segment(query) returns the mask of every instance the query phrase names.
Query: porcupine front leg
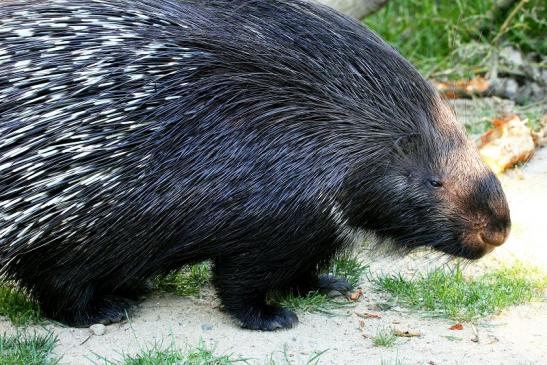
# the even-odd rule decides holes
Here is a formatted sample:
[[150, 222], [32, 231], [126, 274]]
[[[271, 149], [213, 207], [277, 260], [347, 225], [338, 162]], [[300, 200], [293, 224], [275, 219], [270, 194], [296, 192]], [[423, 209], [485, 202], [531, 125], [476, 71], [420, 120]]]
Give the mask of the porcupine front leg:
[[328, 236], [315, 242], [315, 246], [320, 248], [317, 250], [319, 253], [309, 258], [309, 262], [301, 268], [299, 273], [286, 289], [291, 292], [304, 296], [314, 291], [331, 296], [338, 296], [347, 294], [353, 288], [346, 278], [325, 274], [319, 273], [329, 267], [337, 253], [343, 245], [343, 242], [339, 242], [334, 238]]
[[213, 266], [214, 278], [214, 284], [225, 310], [237, 320], [243, 328], [268, 331], [292, 327], [298, 323], [297, 315], [288, 309], [266, 303], [266, 295], [273, 287], [272, 271], [268, 269], [268, 264], [263, 262], [258, 265], [251, 256], [241, 255], [224, 259], [216, 259]]
[[311, 292], [317, 291], [318, 292], [332, 297], [345, 295], [353, 289], [353, 288], [346, 278], [325, 274], [321, 275], [304, 275], [301, 279], [296, 281], [289, 289], [293, 292], [299, 295], [304, 296]]

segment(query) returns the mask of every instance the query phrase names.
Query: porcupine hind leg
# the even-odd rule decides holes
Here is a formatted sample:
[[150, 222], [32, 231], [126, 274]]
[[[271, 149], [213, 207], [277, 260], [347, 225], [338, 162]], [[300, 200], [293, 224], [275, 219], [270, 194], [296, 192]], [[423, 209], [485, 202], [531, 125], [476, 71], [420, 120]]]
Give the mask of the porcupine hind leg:
[[145, 295], [149, 294], [152, 290], [152, 284], [147, 280], [136, 279], [129, 280], [115, 287], [97, 288], [96, 287], [86, 307], [79, 311], [72, 311], [72, 318], [70, 321], [73, 326], [86, 326], [96, 323], [106, 324], [117, 323], [128, 318], [128, 316], [132, 313], [139, 302], [141, 302]]
[[108, 325], [106, 324], [116, 323], [126, 319], [128, 315], [132, 313], [133, 309], [138, 302], [138, 298], [120, 295], [116, 292], [107, 292], [96, 288], [92, 286], [86, 287], [73, 287], [69, 289], [60, 290], [58, 295], [52, 294], [55, 290], [50, 287], [45, 295], [41, 293], [34, 292], [35, 297], [39, 300], [42, 311], [49, 317], [59, 321], [70, 326], [79, 327], [85, 327], [98, 323]]
[[63, 265], [56, 264], [61, 260], [45, 250], [35, 251], [32, 255], [22, 255], [17, 262], [17, 266], [9, 277], [19, 282], [20, 286], [24, 287], [39, 304], [42, 313], [49, 318], [71, 326], [82, 327], [97, 323], [108, 324], [118, 322], [126, 318], [136, 303], [138, 298], [143, 292], [142, 286], [130, 284], [113, 287], [113, 283], [105, 278], [95, 278], [89, 275], [89, 271]]

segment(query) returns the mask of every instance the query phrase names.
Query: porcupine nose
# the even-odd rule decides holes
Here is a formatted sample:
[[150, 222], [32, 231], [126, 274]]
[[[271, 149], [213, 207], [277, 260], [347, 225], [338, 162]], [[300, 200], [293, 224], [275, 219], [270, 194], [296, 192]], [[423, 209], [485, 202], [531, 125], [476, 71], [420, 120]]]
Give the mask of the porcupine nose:
[[480, 235], [481, 240], [485, 243], [494, 246], [499, 246], [503, 244], [506, 240], [509, 234], [510, 230], [509, 225], [504, 227], [499, 227], [495, 229], [487, 229], [481, 232]]

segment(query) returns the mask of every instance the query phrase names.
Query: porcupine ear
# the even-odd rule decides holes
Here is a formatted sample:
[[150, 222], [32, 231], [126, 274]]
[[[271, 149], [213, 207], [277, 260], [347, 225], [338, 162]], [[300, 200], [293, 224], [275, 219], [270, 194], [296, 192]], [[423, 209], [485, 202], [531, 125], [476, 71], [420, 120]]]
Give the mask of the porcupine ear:
[[409, 154], [414, 148], [417, 141], [418, 135], [414, 133], [410, 134], [401, 135], [397, 136], [393, 141], [394, 148], [399, 155], [404, 156]]

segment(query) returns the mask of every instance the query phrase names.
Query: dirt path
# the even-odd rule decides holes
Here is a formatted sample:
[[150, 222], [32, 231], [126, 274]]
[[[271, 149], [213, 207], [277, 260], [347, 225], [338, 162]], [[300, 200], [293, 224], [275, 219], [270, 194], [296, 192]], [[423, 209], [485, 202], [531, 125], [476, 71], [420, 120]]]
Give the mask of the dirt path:
[[[200, 298], [153, 297], [143, 303], [130, 322], [108, 326], [105, 336], [90, 336], [88, 329], [73, 329], [50, 325], [46, 328], [55, 332], [61, 341], [55, 353], [64, 355], [61, 364], [92, 364], [96, 354], [112, 359], [120, 358], [120, 352], [133, 353], [156, 343], [167, 345], [173, 341], [180, 347], [195, 347], [201, 339], [208, 347], [215, 348], [217, 353], [231, 353], [261, 364], [272, 355], [277, 359], [282, 359], [284, 350], [295, 364], [305, 363], [313, 352], [327, 350], [321, 357], [322, 364], [379, 364], [383, 361], [395, 364], [396, 358], [403, 364], [547, 364], [547, 345], [544, 332], [547, 327], [547, 302], [519, 306], [477, 323], [479, 342], [473, 342], [474, 334], [471, 326], [466, 324], [463, 331], [452, 331], [447, 328], [454, 323], [447, 320], [427, 318], [424, 314], [406, 311], [397, 307], [380, 313], [381, 319], [366, 319], [363, 332], [359, 328], [359, 319], [353, 311], [370, 312], [375, 310], [375, 304], [386, 299], [371, 291], [367, 282], [363, 282], [365, 297], [355, 308], [340, 311], [340, 315], [332, 317], [321, 314], [299, 314], [301, 322], [296, 329], [271, 333], [247, 331], [237, 328], [227, 316], [216, 308], [218, 304], [211, 290], [206, 290]], [[486, 266], [497, 260], [515, 257], [528, 259], [547, 270], [547, 246], [544, 241], [545, 213], [547, 206], [547, 149], [542, 149], [522, 170], [508, 174], [503, 180], [511, 207], [514, 227], [510, 241], [481, 264]], [[420, 338], [400, 339], [393, 348], [374, 347], [370, 338], [380, 328], [389, 326], [419, 331], [424, 335]], [[403, 259], [387, 258], [377, 259], [371, 263], [371, 272], [420, 269], [436, 263], [427, 258], [408, 257]], [[5, 319], [0, 322], [0, 333], [15, 330]], [[457, 336], [451, 339], [444, 336]]]

